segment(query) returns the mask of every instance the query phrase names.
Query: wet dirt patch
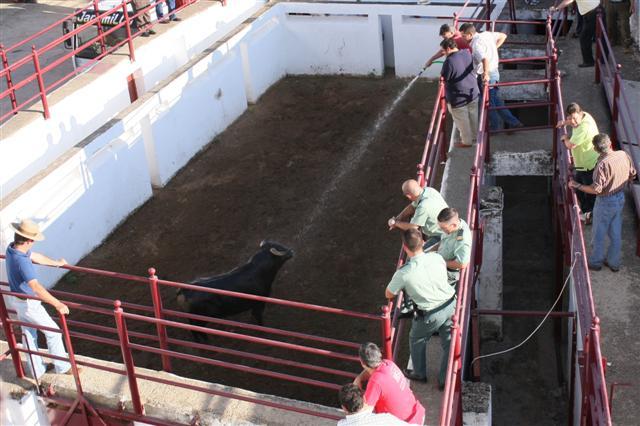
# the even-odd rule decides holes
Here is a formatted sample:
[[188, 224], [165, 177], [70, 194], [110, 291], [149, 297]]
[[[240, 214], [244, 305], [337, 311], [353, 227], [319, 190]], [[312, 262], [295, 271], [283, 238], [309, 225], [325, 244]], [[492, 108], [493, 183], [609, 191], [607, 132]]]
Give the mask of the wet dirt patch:
[[[145, 276], [149, 267], [155, 267], [160, 278], [184, 282], [200, 276], [224, 273], [245, 262], [256, 250], [262, 239], [272, 239], [293, 248], [296, 254], [282, 269], [273, 284], [273, 297], [378, 314], [384, 301], [384, 289], [394, 270], [400, 246], [399, 233], [387, 231], [386, 220], [406, 205], [399, 188], [403, 180], [414, 176], [421, 155], [437, 84], [418, 81], [370, 141], [363, 140], [380, 115], [409, 81], [387, 77], [380, 79], [333, 77], [289, 77], [275, 84], [263, 97], [189, 163], [165, 187], [155, 190], [153, 198], [129, 217], [102, 245], [82, 260], [79, 265]], [[264, 316], [265, 326], [357, 342], [380, 341], [379, 323], [267, 305]], [[336, 391], [282, 381], [185, 360], [173, 360], [173, 369], [176, 374], [288, 397], [336, 405]], [[68, 273], [55, 289], [144, 305], [151, 305], [149, 285]], [[220, 338], [210, 338], [209, 343], [223, 347], [357, 372], [361, 369], [357, 363], [323, 359], [311, 354], [292, 355], [292, 351]], [[307, 373], [292, 366], [275, 366], [229, 354], [192, 349], [173, 343], [170, 349], [215, 360], [308, 377], [337, 384], [348, 382], [349, 378], [321, 373]], [[73, 344], [78, 353], [121, 362], [120, 348], [107, 344], [95, 344], [76, 337]], [[113, 326], [113, 320], [106, 315], [72, 310], [71, 320]], [[158, 354], [135, 352], [136, 365], [161, 369]], [[161, 288], [165, 309], [177, 309], [174, 288]], [[354, 350], [294, 339], [288, 341], [358, 355]], [[154, 334], [154, 328], [128, 321], [129, 330]], [[177, 339], [190, 339], [187, 332], [171, 329], [168, 336]], [[248, 313], [231, 319], [252, 322]], [[154, 345], [158, 343], [134, 337], [133, 341]], [[113, 338], [111, 334], [92, 331], [87, 333]], [[354, 150], [363, 150], [360, 156], [353, 156]], [[251, 332], [261, 337], [275, 336]]]

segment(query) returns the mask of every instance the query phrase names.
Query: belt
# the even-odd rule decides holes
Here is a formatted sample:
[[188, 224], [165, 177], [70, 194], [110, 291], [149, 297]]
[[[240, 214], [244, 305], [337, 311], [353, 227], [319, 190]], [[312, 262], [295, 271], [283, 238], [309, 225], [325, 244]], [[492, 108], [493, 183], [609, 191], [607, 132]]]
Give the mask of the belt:
[[624, 187], [614, 192], [610, 192], [612, 193], [598, 195], [598, 197], [608, 197], [616, 195], [623, 192], [624, 191]]
[[423, 317], [437, 312], [448, 306], [456, 297], [455, 293], [450, 299], [439, 306], [433, 309], [428, 311], [419, 309], [420, 308], [416, 308], [415, 311], [417, 315]]
[[579, 168], [575, 168], [576, 171], [585, 172], [591, 172], [595, 169], [591, 168], [593, 169]]
[[447, 266], [447, 271], [450, 272], [460, 272], [460, 270], [459, 269], [449, 268]]

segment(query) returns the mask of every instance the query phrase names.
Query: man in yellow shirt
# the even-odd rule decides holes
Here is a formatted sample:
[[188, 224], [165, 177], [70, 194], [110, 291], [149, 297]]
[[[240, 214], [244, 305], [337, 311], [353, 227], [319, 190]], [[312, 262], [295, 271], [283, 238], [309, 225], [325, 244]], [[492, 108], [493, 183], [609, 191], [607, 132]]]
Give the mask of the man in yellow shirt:
[[[566, 115], [567, 119], [558, 123], [557, 127], [570, 126], [573, 130], [570, 138], [566, 135], [562, 135], [562, 140], [567, 149], [571, 150], [575, 168], [575, 181], [584, 185], [591, 185], [593, 182], [593, 170], [596, 164], [599, 154], [595, 151], [592, 143], [593, 137], [599, 133], [597, 125], [590, 114], [582, 110], [580, 106], [576, 103], [570, 103], [566, 109]], [[578, 198], [583, 215], [582, 218], [586, 225], [591, 224], [591, 216], [595, 201], [595, 195], [582, 192], [577, 192]]]

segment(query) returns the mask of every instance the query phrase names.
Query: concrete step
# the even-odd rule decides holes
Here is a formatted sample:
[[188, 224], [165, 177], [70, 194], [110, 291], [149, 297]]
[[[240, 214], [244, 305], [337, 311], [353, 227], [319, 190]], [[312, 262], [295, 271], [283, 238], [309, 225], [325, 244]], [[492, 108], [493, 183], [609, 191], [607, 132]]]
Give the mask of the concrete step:
[[[528, 43], [544, 43], [546, 40], [546, 36], [538, 34], [523, 34], [517, 33], [519, 34], [508, 33], [507, 41], [503, 48], [515, 46], [516, 47], [519, 45], [513, 45], [509, 42]], [[543, 46], [538, 46], [539, 48]]]
[[507, 59], [529, 57], [537, 57], [546, 55], [546, 50], [542, 47], [527, 45], [505, 45], [500, 48], [500, 57], [503, 59]]
[[520, 152], [494, 151], [491, 156], [491, 159], [486, 168], [486, 174], [494, 176], [549, 176], [553, 175], [553, 164], [551, 150], [534, 150], [536, 151]]
[[[547, 100], [547, 92], [543, 84], [528, 84], [524, 85], [500, 87], [501, 96], [503, 100], [520, 101]], [[501, 82], [510, 82], [540, 79], [545, 79], [545, 69], [533, 70], [514, 70], [508, 69], [500, 71], [500, 76]]]
[[491, 152], [496, 153], [502, 151], [512, 153], [523, 153], [541, 150], [551, 152], [553, 140], [552, 129], [543, 129], [541, 130], [519, 131], [509, 135], [505, 133], [491, 134], [490, 141]]

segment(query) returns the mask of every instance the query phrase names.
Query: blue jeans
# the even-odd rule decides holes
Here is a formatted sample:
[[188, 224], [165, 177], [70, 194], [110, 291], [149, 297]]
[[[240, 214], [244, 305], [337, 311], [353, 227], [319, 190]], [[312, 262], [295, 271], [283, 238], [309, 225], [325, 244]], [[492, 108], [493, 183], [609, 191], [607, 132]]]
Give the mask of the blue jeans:
[[[54, 322], [42, 305], [40, 301], [30, 299], [24, 300], [13, 297], [13, 306], [16, 311], [18, 320], [55, 329], [59, 329], [58, 325]], [[47, 347], [50, 354], [65, 358], [68, 358], [63, 342], [61, 333], [51, 331], [39, 330], [46, 336]], [[38, 378], [45, 373], [46, 365], [42, 358], [38, 355], [27, 355], [28, 374], [33, 377]], [[33, 351], [38, 351], [37, 337], [37, 329], [29, 327], [22, 326], [23, 342], [24, 348]], [[56, 373], [66, 373], [71, 367], [69, 362], [58, 360], [52, 360]]]
[[[166, 0], [166, 4], [168, 9], [169, 14], [169, 19], [172, 20], [176, 19], [176, 14], [172, 13], [176, 8], [176, 4], [175, 0]], [[162, 2], [158, 2], [155, 7], [156, 9], [156, 14], [158, 18], [159, 19], [163, 17], [164, 16], [163, 9], [163, 4]]]
[[[597, 196], [593, 211], [593, 220], [592, 251], [589, 259], [589, 263], [594, 266], [602, 266], [606, 259], [608, 265], [614, 268], [619, 268], [621, 263], [621, 238], [622, 212], [625, 200], [624, 191], [619, 191], [618, 193], [608, 196]], [[605, 257], [605, 236], [608, 235], [610, 240], [610, 244]]]
[[[498, 110], [491, 110], [489, 113], [489, 125], [491, 130], [497, 130], [501, 128], [501, 120], [510, 127], [514, 127], [519, 125], [520, 121], [511, 113], [509, 109], [500, 109]], [[499, 95], [499, 87], [495, 87], [489, 89], [489, 102], [490, 106], [505, 106], [504, 102]], [[489, 73], [490, 84], [498, 83], [500, 79], [499, 71], [496, 70]], [[482, 97], [484, 85], [481, 74], [478, 78], [478, 83], [480, 91], [480, 102], [482, 102]]]
[[417, 376], [427, 378], [427, 370], [426, 347], [428, 341], [435, 332], [439, 332], [443, 353], [440, 366], [438, 381], [442, 386], [445, 382], [451, 338], [452, 317], [455, 311], [456, 301], [453, 300], [445, 307], [427, 315], [414, 317], [409, 337], [410, 341], [410, 349], [413, 371]]

